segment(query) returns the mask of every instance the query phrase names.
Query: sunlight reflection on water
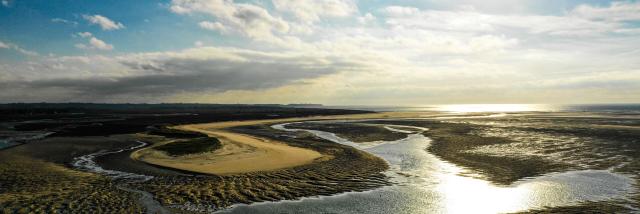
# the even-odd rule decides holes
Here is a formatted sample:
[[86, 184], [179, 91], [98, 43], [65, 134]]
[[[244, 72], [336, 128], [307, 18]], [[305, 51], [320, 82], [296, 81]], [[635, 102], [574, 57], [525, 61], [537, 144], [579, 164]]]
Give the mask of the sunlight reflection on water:
[[[339, 143], [362, 149], [385, 159], [392, 168], [386, 173], [396, 185], [365, 192], [348, 193], [331, 196], [312, 197], [293, 201], [267, 202], [248, 205], [238, 205], [231, 209], [222, 212], [241, 213], [499, 213], [523, 211], [533, 208], [540, 208], [544, 206], [557, 206], [570, 205], [582, 201], [598, 201], [624, 197], [629, 193], [634, 191], [633, 179], [604, 170], [589, 170], [554, 173], [519, 181], [509, 186], [498, 186], [478, 178], [461, 176], [465, 169], [441, 160], [425, 150], [432, 141], [421, 134], [413, 134], [403, 140], [383, 142], [371, 147], [361, 147], [360, 145], [339, 137], [332, 133], [317, 131], [308, 131], [319, 137]], [[277, 125], [273, 128], [287, 130], [281, 125]]]
[[548, 111], [553, 110], [556, 108], [550, 105], [534, 104], [463, 104], [459, 105], [444, 105], [436, 106], [436, 110], [440, 111], [461, 113], [480, 112], [515, 112], [538, 111]]

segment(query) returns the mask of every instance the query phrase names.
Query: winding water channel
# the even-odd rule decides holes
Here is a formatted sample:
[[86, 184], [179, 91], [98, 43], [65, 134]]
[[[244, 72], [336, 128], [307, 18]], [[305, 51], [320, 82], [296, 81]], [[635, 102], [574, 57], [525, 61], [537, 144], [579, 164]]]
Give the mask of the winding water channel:
[[127, 186], [126, 184], [131, 183], [144, 182], [153, 178], [153, 176], [143, 175], [132, 173], [113, 170], [108, 170], [103, 168], [96, 163], [95, 158], [100, 156], [134, 150], [146, 146], [147, 143], [140, 141], [136, 141], [140, 144], [138, 145], [127, 148], [113, 151], [101, 151], [82, 156], [75, 158], [72, 164], [75, 167], [82, 170], [105, 175], [116, 180], [119, 189], [139, 195], [140, 204], [145, 207], [147, 213], [152, 214], [159, 214], [171, 213], [157, 201], [154, 199], [153, 194], [145, 191], [135, 189]]
[[[390, 169], [386, 173], [395, 184], [390, 186], [364, 192], [351, 192], [330, 196], [311, 197], [295, 200], [236, 205], [220, 212], [225, 213], [499, 213], [523, 211], [536, 208], [572, 205], [584, 201], [599, 201], [615, 199], [625, 200], [629, 193], [635, 192], [633, 179], [628, 176], [614, 173], [608, 170], [588, 170], [553, 173], [516, 182], [508, 186], [497, 186], [479, 178], [460, 175], [464, 169], [440, 159], [426, 150], [432, 141], [421, 133], [429, 130], [421, 127], [385, 125], [385, 129], [409, 134], [407, 138], [394, 141], [378, 141], [366, 143], [356, 143], [340, 137], [333, 133], [314, 130], [296, 129], [287, 129], [283, 123], [271, 127], [286, 131], [306, 131], [326, 140], [354, 147], [381, 157], [389, 163]], [[133, 150], [148, 145], [139, 141], [139, 145], [115, 151], [101, 151], [76, 158], [72, 164], [76, 167], [83, 170], [106, 175], [117, 180], [118, 188], [141, 195], [139, 199], [149, 213], [170, 213], [167, 209], [153, 199], [153, 194], [128, 187], [126, 183], [145, 182], [154, 177], [150, 176], [104, 169], [95, 162], [95, 158], [104, 155]], [[416, 131], [409, 131], [401, 128], [409, 128]]]
[[[369, 152], [386, 160], [392, 168], [385, 173], [397, 184], [365, 192], [353, 192], [335, 195], [305, 198], [301, 200], [257, 203], [249, 205], [237, 205], [230, 209], [221, 211], [225, 213], [499, 213], [523, 211], [536, 208], [572, 205], [584, 201], [599, 201], [615, 199], [625, 200], [627, 195], [635, 191], [633, 179], [625, 175], [617, 174], [607, 170], [588, 170], [553, 173], [516, 182], [508, 186], [497, 186], [479, 178], [459, 175], [464, 169], [442, 160], [426, 151], [432, 141], [420, 133], [429, 130], [419, 127], [411, 127], [418, 130], [404, 139], [393, 141], [380, 141], [368, 143], [355, 143], [339, 137], [333, 133], [313, 130], [287, 129], [284, 124], [271, 126], [276, 129], [288, 131], [307, 131], [321, 138], [337, 143], [348, 145]], [[387, 130], [407, 132], [390, 126], [386, 126]]]

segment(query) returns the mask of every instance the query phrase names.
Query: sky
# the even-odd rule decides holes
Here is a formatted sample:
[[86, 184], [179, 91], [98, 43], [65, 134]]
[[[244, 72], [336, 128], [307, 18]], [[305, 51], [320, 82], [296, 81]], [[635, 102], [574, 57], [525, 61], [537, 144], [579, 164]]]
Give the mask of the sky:
[[640, 1], [518, 0], [505, 1], [489, 0], [398, 0], [394, 1], [372, 0], [138, 0], [0, 0], [0, 103], [19, 102], [73, 102], [152, 103], [170, 102], [201, 103], [318, 103], [330, 105], [392, 105], [396, 106], [442, 104], [497, 103], [640, 103]]

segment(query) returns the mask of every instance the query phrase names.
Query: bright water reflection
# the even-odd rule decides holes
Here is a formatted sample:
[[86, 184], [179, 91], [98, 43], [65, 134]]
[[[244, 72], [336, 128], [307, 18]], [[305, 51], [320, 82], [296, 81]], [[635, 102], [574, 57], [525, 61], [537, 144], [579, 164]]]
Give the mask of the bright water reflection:
[[[391, 169], [386, 173], [398, 184], [366, 192], [339, 194], [341, 195], [309, 198], [295, 201], [269, 202], [238, 206], [224, 212], [241, 213], [500, 213], [522, 211], [537, 207], [570, 205], [582, 201], [597, 201], [623, 197], [633, 190], [633, 179], [604, 170], [591, 170], [556, 173], [517, 182], [510, 186], [497, 186], [478, 178], [459, 176], [465, 170], [439, 159], [425, 150], [430, 145], [430, 140], [421, 134], [413, 134], [403, 140], [376, 143], [363, 146], [341, 138], [332, 133], [317, 131], [308, 131], [324, 139], [362, 149], [383, 158], [389, 162]], [[286, 130], [281, 124], [273, 127]]]
[[435, 109], [439, 111], [452, 112], [462, 113], [479, 112], [514, 112], [537, 111], [548, 111], [553, 110], [557, 108], [549, 105], [535, 104], [461, 104], [459, 105], [445, 105], [437, 106]]

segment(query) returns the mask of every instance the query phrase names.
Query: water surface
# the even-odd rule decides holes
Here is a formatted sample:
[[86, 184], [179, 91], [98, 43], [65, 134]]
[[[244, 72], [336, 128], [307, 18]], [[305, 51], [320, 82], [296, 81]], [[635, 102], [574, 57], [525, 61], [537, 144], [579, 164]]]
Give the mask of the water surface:
[[[455, 165], [444, 161], [425, 151], [432, 141], [419, 133], [415, 133], [402, 140], [392, 141], [382, 141], [360, 144], [341, 138], [332, 133], [313, 130], [305, 130], [322, 138], [361, 149], [385, 159], [390, 165], [391, 169], [386, 173], [397, 184], [365, 192], [353, 192], [330, 196], [312, 197], [294, 201], [266, 202], [247, 205], [238, 205], [222, 212], [229, 213], [499, 213], [523, 211], [534, 208], [572, 205], [584, 201], [599, 201], [615, 199], [624, 199], [629, 193], [634, 192], [634, 180], [627, 176], [613, 173], [606, 170], [586, 170], [555, 173], [519, 181], [509, 186], [497, 186], [480, 178], [459, 175], [465, 170]], [[296, 131], [292, 129], [285, 129], [283, 125], [274, 125], [276, 129]], [[395, 130], [391, 125], [388, 130]]]

